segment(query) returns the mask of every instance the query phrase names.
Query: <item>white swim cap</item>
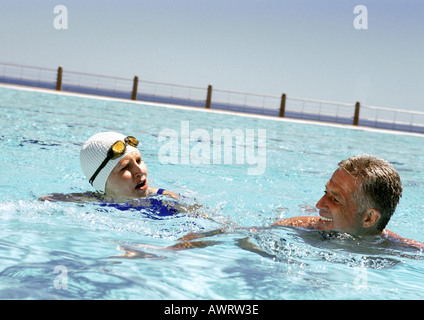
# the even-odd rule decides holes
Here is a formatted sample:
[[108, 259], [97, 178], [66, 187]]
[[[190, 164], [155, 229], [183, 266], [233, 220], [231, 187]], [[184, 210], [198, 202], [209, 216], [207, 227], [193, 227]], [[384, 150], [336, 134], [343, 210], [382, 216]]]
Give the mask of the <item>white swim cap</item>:
[[[80, 155], [80, 161], [82, 169], [87, 179], [90, 179], [95, 172], [106, 158], [108, 151], [113, 144], [118, 141], [123, 141], [127, 137], [122, 134], [114, 132], [105, 132], [101, 133], [98, 133], [87, 140], [81, 150]], [[97, 191], [104, 193], [107, 180], [111, 172], [119, 161], [124, 157], [130, 153], [138, 150], [136, 147], [126, 144], [125, 152], [118, 158], [109, 160], [105, 167], [97, 175], [92, 184]]]

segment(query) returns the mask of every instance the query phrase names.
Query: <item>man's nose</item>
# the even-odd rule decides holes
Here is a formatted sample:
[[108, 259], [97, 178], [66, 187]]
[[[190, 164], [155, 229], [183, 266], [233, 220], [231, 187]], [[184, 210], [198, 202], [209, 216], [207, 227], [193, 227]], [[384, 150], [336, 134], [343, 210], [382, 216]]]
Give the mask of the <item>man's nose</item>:
[[316, 204], [316, 208], [319, 209], [325, 209], [326, 207], [325, 194]]

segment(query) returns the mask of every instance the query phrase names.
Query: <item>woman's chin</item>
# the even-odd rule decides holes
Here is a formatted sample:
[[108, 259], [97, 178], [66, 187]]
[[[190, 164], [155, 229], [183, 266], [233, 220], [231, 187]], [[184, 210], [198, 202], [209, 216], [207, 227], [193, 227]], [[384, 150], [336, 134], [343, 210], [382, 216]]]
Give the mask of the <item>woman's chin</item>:
[[143, 197], [147, 196], [147, 192], [148, 188], [146, 187], [147, 188], [142, 188], [136, 189], [134, 194], [136, 198], [137, 197]]

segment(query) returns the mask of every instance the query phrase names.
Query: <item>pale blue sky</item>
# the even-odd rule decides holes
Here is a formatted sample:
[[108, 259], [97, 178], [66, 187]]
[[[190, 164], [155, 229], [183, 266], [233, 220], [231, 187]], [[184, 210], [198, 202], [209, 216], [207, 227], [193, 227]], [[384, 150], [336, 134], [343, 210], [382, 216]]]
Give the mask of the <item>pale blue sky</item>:
[[[424, 111], [424, 103], [421, 96], [424, 90], [424, 0], [375, 0], [371, 1], [331, 0], [150, 0], [93, 1], [81, 0], [2, 0], [0, 6], [0, 61], [51, 68], [61, 65], [67, 70], [131, 78], [137, 74], [140, 79], [205, 87], [210, 84], [219, 89], [268, 94], [280, 96], [284, 92], [292, 96], [354, 103], [358, 100], [364, 104]], [[68, 30], [56, 30], [53, 26], [55, 6], [62, 4], [68, 8]], [[356, 16], [353, 11], [356, 5], [365, 5], [368, 10], [368, 30], [355, 30], [353, 23]]]

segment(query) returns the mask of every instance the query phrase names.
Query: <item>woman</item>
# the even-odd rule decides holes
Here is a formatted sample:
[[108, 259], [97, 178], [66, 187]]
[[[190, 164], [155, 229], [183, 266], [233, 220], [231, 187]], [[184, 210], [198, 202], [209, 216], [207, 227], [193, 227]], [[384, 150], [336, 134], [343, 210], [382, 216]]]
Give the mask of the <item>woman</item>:
[[[117, 208], [122, 209], [133, 207], [157, 206], [159, 202], [157, 199], [144, 199], [150, 196], [160, 194], [176, 200], [180, 198], [178, 195], [170, 191], [159, 188], [149, 187], [147, 177], [148, 172], [146, 166], [137, 147], [139, 143], [137, 139], [133, 137], [114, 132], [103, 132], [95, 135], [88, 139], [82, 148], [80, 155], [80, 161], [82, 169], [89, 182], [96, 190], [96, 192], [61, 194], [54, 193], [40, 198], [41, 201], [99, 202], [103, 204], [118, 204]], [[180, 211], [190, 211], [189, 209], [181, 207], [173, 200], [172, 206], [166, 205], [171, 215]]]

